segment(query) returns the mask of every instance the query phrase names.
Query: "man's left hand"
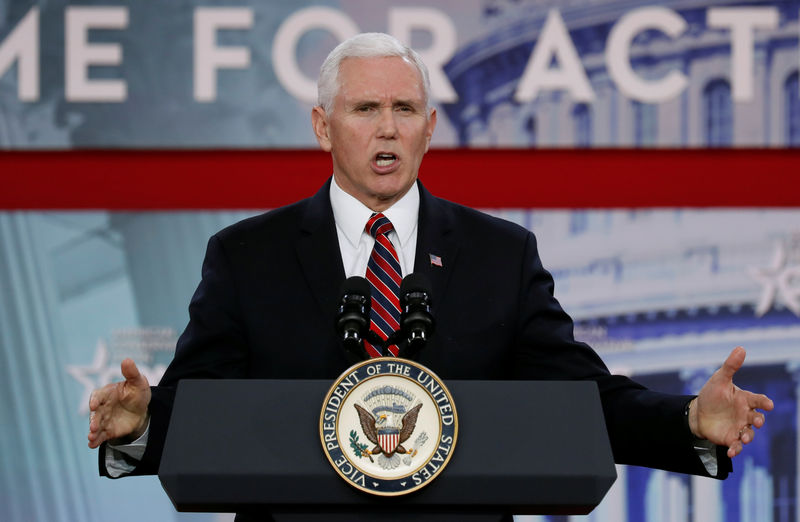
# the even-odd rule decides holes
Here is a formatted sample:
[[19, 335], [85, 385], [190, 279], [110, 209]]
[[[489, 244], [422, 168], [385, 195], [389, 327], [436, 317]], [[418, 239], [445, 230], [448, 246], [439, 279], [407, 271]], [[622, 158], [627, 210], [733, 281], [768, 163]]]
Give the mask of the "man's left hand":
[[753, 393], [741, 389], [733, 383], [733, 377], [743, 364], [746, 353], [742, 347], [736, 347], [723, 364], [704, 385], [690, 406], [689, 423], [691, 430], [695, 436], [729, 448], [727, 454], [731, 459], [741, 452], [744, 444], [751, 442], [755, 435], [754, 428], [760, 428], [764, 425], [765, 417], [763, 413], [757, 410], [772, 411], [773, 403], [766, 395]]

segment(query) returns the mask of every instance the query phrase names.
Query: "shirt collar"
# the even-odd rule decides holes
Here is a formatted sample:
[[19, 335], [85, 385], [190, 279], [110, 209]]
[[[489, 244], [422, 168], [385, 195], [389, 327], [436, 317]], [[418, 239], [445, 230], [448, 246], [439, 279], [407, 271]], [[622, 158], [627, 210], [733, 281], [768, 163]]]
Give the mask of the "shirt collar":
[[[330, 193], [331, 204], [336, 224], [353, 247], [357, 247], [366, 224], [373, 211], [339, 187], [334, 178], [332, 178]], [[398, 201], [383, 213], [392, 223], [399, 239], [401, 248], [406, 245], [417, 225], [420, 198], [418, 186], [415, 182], [410, 190]]]

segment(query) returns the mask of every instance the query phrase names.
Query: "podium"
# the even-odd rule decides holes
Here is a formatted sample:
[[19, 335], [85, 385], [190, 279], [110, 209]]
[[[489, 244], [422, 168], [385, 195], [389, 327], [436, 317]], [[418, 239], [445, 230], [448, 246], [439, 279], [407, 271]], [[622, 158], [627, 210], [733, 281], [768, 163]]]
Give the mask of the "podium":
[[446, 381], [458, 411], [459, 436], [450, 462], [437, 479], [419, 490], [400, 497], [377, 497], [357, 490], [341, 479], [323, 454], [319, 433], [320, 411], [331, 382], [312, 380], [185, 380], [179, 383], [159, 473], [161, 483], [177, 510], [207, 512], [335, 513], [458, 514], [587, 514], [603, 499], [617, 476], [595, 382], [529, 381]]

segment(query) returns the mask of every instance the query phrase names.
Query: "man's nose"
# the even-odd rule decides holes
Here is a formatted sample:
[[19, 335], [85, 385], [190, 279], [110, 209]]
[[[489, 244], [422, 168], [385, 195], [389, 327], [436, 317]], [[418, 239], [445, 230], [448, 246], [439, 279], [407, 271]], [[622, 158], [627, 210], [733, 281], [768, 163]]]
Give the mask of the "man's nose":
[[395, 119], [395, 113], [392, 107], [382, 107], [379, 113], [378, 130], [378, 137], [381, 138], [390, 139], [396, 137], [397, 131], [397, 127]]

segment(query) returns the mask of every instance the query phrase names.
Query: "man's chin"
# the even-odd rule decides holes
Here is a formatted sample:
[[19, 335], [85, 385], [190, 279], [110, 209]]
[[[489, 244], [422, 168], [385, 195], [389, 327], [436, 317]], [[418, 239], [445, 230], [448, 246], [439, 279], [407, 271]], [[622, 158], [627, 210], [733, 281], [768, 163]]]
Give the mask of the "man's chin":
[[413, 185], [413, 181], [411, 184], [403, 184], [401, 185], [396, 183], [388, 186], [376, 187], [378, 188], [371, 193], [374, 200], [382, 204], [384, 208], [388, 208], [404, 196], [410, 189]]
[[395, 173], [391, 175], [371, 176], [367, 183], [350, 183], [348, 178], [341, 180], [337, 177], [337, 183], [341, 188], [373, 211], [382, 211], [387, 209], [404, 196], [413, 185], [417, 178], [409, 180], [408, 175], [400, 176]]

